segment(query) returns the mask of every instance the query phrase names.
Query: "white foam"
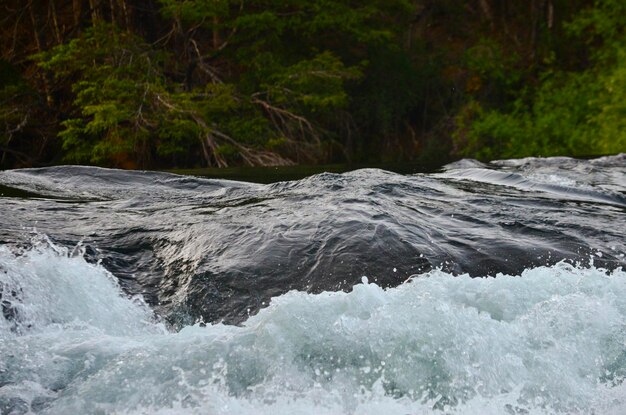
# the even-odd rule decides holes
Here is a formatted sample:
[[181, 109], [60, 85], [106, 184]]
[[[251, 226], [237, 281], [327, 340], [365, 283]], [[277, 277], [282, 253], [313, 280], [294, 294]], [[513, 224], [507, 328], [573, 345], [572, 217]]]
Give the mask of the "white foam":
[[73, 325], [90, 327], [111, 335], [135, 334], [141, 330], [153, 330], [152, 314], [140, 298], [128, 299], [121, 296], [120, 289], [114, 276], [101, 267], [87, 264], [81, 256], [50, 244], [43, 242], [38, 246], [22, 255], [17, 255], [7, 248], [0, 246], [0, 281], [4, 301], [9, 303], [18, 315], [14, 322], [3, 321], [5, 328], [11, 323], [18, 332], [42, 329], [51, 326], [56, 326], [60, 329]]
[[20, 293], [12, 300], [20, 327], [0, 317], [0, 386], [0, 404], [13, 398], [49, 413], [104, 413], [321, 414], [431, 413], [433, 408], [446, 413], [544, 413], [567, 412], [621, 413], [626, 407], [626, 389], [621, 382], [626, 372], [626, 273], [620, 269], [609, 274], [600, 269], [578, 269], [565, 264], [526, 270], [522, 275], [477, 279], [434, 271], [388, 291], [370, 283], [358, 284], [351, 293], [330, 292], [313, 295], [295, 291], [273, 299], [269, 307], [248, 319], [242, 327], [217, 325], [187, 327], [177, 333], [165, 333], [160, 325], [150, 322], [150, 313], [142, 303], [125, 297], [107, 270], [50, 248], [38, 248], [19, 255], [0, 247], [0, 280], [5, 301], [10, 292]]

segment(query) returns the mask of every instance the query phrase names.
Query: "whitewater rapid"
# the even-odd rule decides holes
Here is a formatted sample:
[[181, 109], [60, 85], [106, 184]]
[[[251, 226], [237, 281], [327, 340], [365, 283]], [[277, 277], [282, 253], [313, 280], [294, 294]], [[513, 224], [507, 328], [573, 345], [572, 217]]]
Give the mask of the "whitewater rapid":
[[183, 176], [159, 172], [126, 171], [82, 166], [61, 166], [0, 172], [0, 415], [65, 414], [335, 414], [625, 414], [626, 406], [626, 154], [587, 160], [564, 158], [533, 158], [485, 163], [464, 159], [435, 172], [403, 175], [376, 169], [363, 169], [341, 174], [322, 173], [301, 180], [259, 184]]
[[397, 286], [411, 276], [438, 269], [454, 275], [494, 276], [500, 273], [518, 275], [526, 269], [553, 265], [563, 260], [586, 265], [593, 256], [596, 266], [611, 270], [626, 266], [626, 154], [590, 160], [560, 158], [508, 160], [486, 164], [467, 159], [445, 166], [440, 172], [402, 175], [377, 169], [363, 169], [341, 174], [324, 173], [297, 180], [264, 185], [184, 176], [160, 172], [128, 171], [81, 166], [61, 166], [0, 172], [0, 245], [29, 247], [33, 227], [58, 245], [72, 249], [81, 242], [88, 263], [100, 263], [115, 276], [124, 292], [142, 297], [155, 312], [179, 329], [199, 320], [240, 324], [275, 298], [294, 290], [312, 293], [349, 290], [365, 275], [382, 288]]
[[19, 249], [0, 245], [0, 289], [3, 314], [0, 323], [0, 414], [42, 413], [47, 414], [374, 414], [469, 413], [495, 414], [576, 413], [617, 414], [626, 413], [626, 274], [621, 268], [611, 271], [592, 266], [578, 267], [565, 263], [528, 269], [520, 275], [477, 278], [434, 270], [414, 277], [394, 288], [383, 289], [365, 278], [348, 292], [324, 292], [317, 294], [292, 291], [272, 299], [270, 304], [245, 320], [240, 326], [197, 323], [174, 332], [158, 319], [141, 298], [125, 296], [114, 277], [102, 265], [86, 263], [80, 249], [62, 248], [41, 237], [28, 248]]

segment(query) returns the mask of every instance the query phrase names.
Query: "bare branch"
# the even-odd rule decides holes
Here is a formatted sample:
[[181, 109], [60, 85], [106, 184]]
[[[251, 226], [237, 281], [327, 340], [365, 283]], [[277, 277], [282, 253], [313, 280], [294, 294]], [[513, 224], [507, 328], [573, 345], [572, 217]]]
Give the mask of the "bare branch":
[[208, 165], [212, 165], [212, 159], [218, 167], [227, 167], [228, 163], [224, 157], [220, 155], [218, 141], [220, 139], [236, 148], [238, 152], [246, 163], [251, 166], [266, 165], [289, 165], [294, 164], [289, 160], [275, 153], [268, 151], [256, 149], [245, 145], [237, 141], [228, 135], [218, 130], [215, 124], [209, 126], [203, 118], [196, 112], [179, 108], [164, 99], [160, 94], [156, 94], [157, 100], [167, 108], [188, 115], [196, 124], [200, 126], [203, 132], [201, 143], [204, 155]]

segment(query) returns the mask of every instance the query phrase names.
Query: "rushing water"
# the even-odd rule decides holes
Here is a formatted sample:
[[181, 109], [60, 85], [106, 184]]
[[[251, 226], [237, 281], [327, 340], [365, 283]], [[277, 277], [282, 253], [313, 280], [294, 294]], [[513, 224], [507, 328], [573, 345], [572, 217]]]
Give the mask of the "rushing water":
[[563, 158], [511, 160], [487, 164], [464, 160], [433, 174], [400, 175], [370, 168], [343, 174], [321, 174], [301, 180], [266, 185], [84, 167], [61, 167], [0, 172], [0, 359], [0, 414], [128, 413], [271, 414], [570, 413], [621, 414], [626, 412], [626, 241], [626, 155], [584, 161]]

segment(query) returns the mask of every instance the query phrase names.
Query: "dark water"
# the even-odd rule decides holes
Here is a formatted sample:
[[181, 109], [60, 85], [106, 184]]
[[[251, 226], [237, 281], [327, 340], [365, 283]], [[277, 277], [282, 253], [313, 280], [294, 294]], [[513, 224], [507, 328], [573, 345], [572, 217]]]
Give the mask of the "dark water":
[[[23, 413], [22, 408], [59, 414], [69, 409], [87, 413], [126, 411], [174, 413], [187, 410], [252, 413], [265, 404], [287, 414], [295, 407], [280, 400], [281, 392], [301, 383], [287, 401], [304, 400], [301, 413], [377, 413], [378, 408], [442, 410], [449, 407], [471, 412], [470, 399], [479, 399], [478, 408], [517, 413], [515, 407], [591, 411], [575, 399], [599, 392], [596, 385], [626, 372], [626, 329], [620, 321], [626, 314], [626, 303], [609, 311], [586, 303], [579, 306], [591, 316], [604, 311], [611, 327], [591, 324], [588, 316], [575, 314], [578, 292], [587, 301], [612, 304], [612, 292], [626, 291], [622, 268], [626, 263], [626, 154], [591, 160], [560, 158], [511, 160], [484, 164], [466, 159], [429, 174], [399, 174], [377, 169], [362, 169], [341, 174], [323, 173], [300, 180], [261, 184], [189, 177], [165, 173], [125, 171], [73, 166], [0, 172], [0, 290], [6, 334], [0, 345], [0, 411]], [[551, 382], [531, 370], [534, 352], [549, 362], [576, 352], [560, 350], [558, 340], [554, 327], [569, 326], [570, 316], [576, 323], [567, 334], [587, 333], [567, 346], [589, 348], [588, 367], [557, 360], [553, 369], [555, 378], [567, 368], [596, 380], [560, 384], [549, 394]], [[45, 336], [28, 331], [61, 324], [64, 337], [49, 341], [65, 352], [39, 352], [45, 361], [90, 362], [87, 369], [34, 368], [25, 363], [37, 359], [15, 345], [27, 343], [32, 351], [46, 344]], [[144, 354], [151, 357], [135, 369], [138, 382], [155, 381], [147, 390], [116, 390], [108, 380], [132, 375], [110, 370], [114, 362], [142, 361]], [[323, 409], [314, 392], [317, 383], [371, 393], [370, 401], [353, 401], [341, 395]], [[557, 297], [569, 298], [547, 314], [562, 322], [535, 333], [528, 320]], [[353, 375], [355, 386], [323, 374], [352, 370], [353, 365], [324, 359], [360, 360], [371, 359]], [[153, 312], [168, 324], [169, 336], [135, 327]], [[197, 392], [202, 384], [197, 366], [211, 361], [204, 374], [224, 387], [227, 392]], [[392, 367], [395, 356], [427, 364], [428, 369], [407, 364], [413, 374], [382, 373]], [[490, 339], [478, 353], [480, 360], [454, 364], [483, 337]], [[332, 330], [336, 321], [355, 315], [363, 322], [344, 330]], [[160, 390], [161, 375], [189, 385]], [[496, 348], [502, 363], [481, 361], [489, 348]], [[124, 339], [114, 353], [102, 333]], [[593, 351], [597, 341], [610, 348], [610, 357]], [[37, 308], [43, 305], [61, 311], [53, 319]], [[230, 378], [215, 368], [220, 362], [230, 362]], [[446, 314], [456, 328], [437, 330]], [[124, 294], [106, 284], [109, 271]], [[498, 378], [497, 384], [482, 389], [474, 384]], [[197, 321], [243, 325], [192, 326]], [[87, 326], [89, 335], [72, 325], [77, 318]], [[470, 279], [501, 274], [523, 278]], [[400, 313], [414, 317], [396, 328]], [[604, 275], [614, 275], [606, 286], [596, 284]], [[99, 347], [79, 346], [86, 336]], [[320, 340], [301, 340], [312, 330]], [[258, 356], [295, 365], [278, 366]], [[439, 362], [437, 349], [452, 356]], [[501, 369], [508, 358], [520, 365]], [[495, 326], [483, 326], [483, 311]], [[182, 359], [170, 349], [189, 354], [189, 360]], [[278, 373], [295, 371], [286, 382]], [[148, 306], [127, 304], [127, 296]], [[102, 298], [89, 289], [89, 283], [99, 288]], [[413, 275], [420, 284], [402, 284]], [[470, 331], [455, 340], [461, 326]], [[218, 407], [205, 406], [218, 395]], [[294, 318], [281, 327], [284, 313]], [[609, 389], [621, 399], [624, 389]], [[446, 362], [447, 372], [432, 369]], [[34, 382], [43, 390], [35, 393], [29, 382]], [[593, 366], [599, 355], [607, 361]], [[476, 308], [480, 314], [463, 314]]]
[[441, 173], [402, 175], [374, 169], [364, 169], [341, 174], [320, 174], [301, 180], [264, 185], [154, 173], [113, 170], [88, 167], [60, 167], [0, 172], [3, 213], [0, 219], [0, 244], [29, 244], [34, 230], [60, 245], [72, 247], [82, 243], [89, 261], [100, 262], [119, 279], [127, 293], [143, 295], [151, 306], [175, 324], [188, 323], [198, 319], [239, 323], [274, 297], [295, 289], [314, 293], [352, 288], [364, 275], [383, 287], [396, 286], [412, 275], [438, 268], [454, 274], [468, 273], [473, 276], [516, 274], [529, 267], [553, 264], [563, 260], [613, 269], [624, 265], [626, 218], [626, 155], [584, 161], [562, 158], [507, 161], [486, 165], [467, 160], [446, 166]]

